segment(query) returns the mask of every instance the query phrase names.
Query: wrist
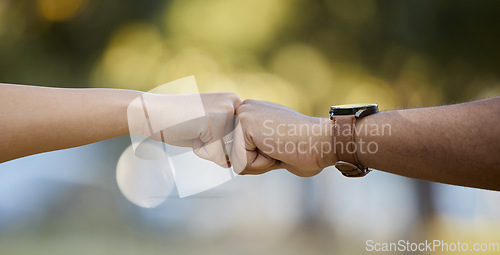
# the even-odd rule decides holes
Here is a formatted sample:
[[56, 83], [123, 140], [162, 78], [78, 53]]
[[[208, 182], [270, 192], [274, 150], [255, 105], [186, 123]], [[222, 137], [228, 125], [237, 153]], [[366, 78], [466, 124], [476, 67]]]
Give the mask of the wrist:
[[[328, 118], [314, 118], [313, 124], [318, 127], [313, 127], [312, 135], [317, 143], [318, 141], [319, 147], [318, 164], [322, 167], [326, 167], [334, 165], [338, 161], [334, 152], [335, 151], [333, 139], [333, 122]], [[315, 128], [317, 130], [321, 130], [321, 132], [315, 132]]]
[[330, 107], [330, 118], [333, 122], [334, 127], [333, 129], [334, 151], [338, 161], [335, 163], [335, 167], [346, 177], [360, 177], [364, 176], [372, 170], [359, 162], [358, 155], [363, 152], [363, 141], [358, 136], [360, 129], [357, 127], [362, 126], [361, 119], [378, 112], [378, 104], [349, 104], [347, 105], [338, 105]]
[[354, 137], [354, 141], [356, 145], [357, 149], [355, 152], [356, 153], [356, 157], [359, 163], [364, 166], [368, 166], [370, 165], [367, 159], [378, 150], [378, 146], [377, 142], [373, 140], [369, 135], [373, 133], [378, 134], [379, 130], [379, 126], [371, 122], [370, 122], [374, 115], [369, 116], [365, 117], [356, 121], [356, 127], [358, 131]]
[[129, 123], [127, 113], [128, 110], [133, 101], [140, 96], [144, 92], [130, 90], [110, 89], [86, 89], [86, 90], [77, 91], [86, 98], [93, 99], [92, 104], [88, 106], [87, 111], [94, 113], [94, 118], [98, 120], [100, 124], [104, 125], [112, 132], [111, 137], [123, 136], [129, 134]]

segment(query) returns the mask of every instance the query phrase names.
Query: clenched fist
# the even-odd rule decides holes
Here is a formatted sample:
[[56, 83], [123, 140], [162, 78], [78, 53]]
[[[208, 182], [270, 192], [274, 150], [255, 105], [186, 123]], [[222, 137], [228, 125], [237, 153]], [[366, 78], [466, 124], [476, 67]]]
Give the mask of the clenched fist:
[[234, 139], [231, 157], [231, 162], [236, 172], [240, 174], [261, 174], [274, 169], [284, 168], [296, 175], [305, 177], [316, 175], [328, 166], [333, 165], [336, 161], [332, 146], [332, 125], [331, 120], [306, 116], [281, 105], [269, 102], [253, 100], [246, 100], [236, 110], [238, 123], [234, 133]]

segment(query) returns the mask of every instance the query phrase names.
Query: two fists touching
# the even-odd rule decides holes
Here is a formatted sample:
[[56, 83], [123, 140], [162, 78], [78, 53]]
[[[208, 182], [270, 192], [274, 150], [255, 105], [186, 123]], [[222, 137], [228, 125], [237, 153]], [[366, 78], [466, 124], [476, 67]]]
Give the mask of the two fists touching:
[[[279, 168], [285, 168], [298, 176], [310, 176], [319, 173], [324, 167], [338, 163], [333, 145], [348, 152], [347, 143], [341, 141], [338, 127], [334, 133], [332, 120], [306, 116], [285, 107], [273, 103], [251, 100], [242, 101], [238, 96], [230, 93], [168, 95], [154, 94], [128, 90], [108, 89], [68, 89], [6, 84], [0, 85], [0, 163], [39, 153], [75, 147], [125, 135], [138, 135], [141, 139], [146, 137], [177, 146], [192, 147], [197, 155], [224, 167], [231, 165], [238, 174], [258, 174]], [[356, 133], [357, 143], [353, 143], [354, 151], [362, 165], [404, 176], [452, 184], [498, 190], [500, 177], [498, 153], [500, 97], [459, 104], [426, 108], [391, 111], [356, 120]], [[369, 150], [369, 144], [375, 145], [373, 152]]]
[[[331, 151], [332, 147], [331, 126], [329, 119], [316, 118], [304, 115], [278, 104], [263, 101], [251, 100], [242, 101], [237, 95], [230, 93], [212, 93], [196, 95], [181, 95], [163, 99], [163, 108], [167, 103], [169, 109], [176, 109], [170, 112], [162, 125], [169, 128], [163, 129], [154, 139], [175, 145], [192, 147], [197, 156], [211, 161], [223, 167], [233, 166], [234, 171], [240, 174], [261, 174], [274, 169], [284, 168], [296, 175], [303, 176], [311, 176], [319, 173], [325, 167], [333, 164], [335, 155]], [[197, 113], [192, 112], [197, 100], [201, 99], [203, 105], [204, 113], [201, 117], [196, 117]], [[189, 121], [180, 121], [183, 117]]]
[[[298, 175], [307, 176], [316, 174], [333, 161], [329, 153], [322, 153], [321, 146], [327, 147], [332, 139], [324, 135], [308, 135], [308, 131], [294, 129], [302, 128], [307, 130], [322, 120], [306, 116], [285, 107], [272, 103], [250, 100], [242, 101], [237, 95], [229, 93], [189, 94], [156, 94], [130, 90], [108, 89], [68, 89], [6, 84], [0, 84], [0, 163], [29, 155], [79, 146], [125, 135], [131, 135], [137, 150], [146, 137], [176, 146], [192, 147], [196, 155], [224, 167], [232, 166], [238, 174], [258, 174], [279, 168], [285, 168]], [[152, 159], [158, 155], [146, 155]]]

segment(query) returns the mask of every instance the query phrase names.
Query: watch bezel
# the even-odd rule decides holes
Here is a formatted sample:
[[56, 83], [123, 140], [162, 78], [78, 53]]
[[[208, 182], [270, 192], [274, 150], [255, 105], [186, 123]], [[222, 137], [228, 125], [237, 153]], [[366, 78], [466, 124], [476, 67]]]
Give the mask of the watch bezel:
[[378, 112], [378, 105], [374, 103], [370, 103], [372, 104], [351, 104], [335, 105], [330, 107], [330, 119], [333, 119], [333, 116], [340, 115], [356, 115], [356, 119], [357, 118], [363, 117], [360, 115], [367, 110], [369, 110], [370, 114], [372, 114]]

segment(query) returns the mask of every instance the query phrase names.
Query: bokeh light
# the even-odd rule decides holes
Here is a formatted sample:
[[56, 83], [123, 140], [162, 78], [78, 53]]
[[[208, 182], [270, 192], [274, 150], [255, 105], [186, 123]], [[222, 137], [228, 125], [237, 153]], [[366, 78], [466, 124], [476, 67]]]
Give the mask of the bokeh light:
[[259, 49], [277, 37], [279, 30], [288, 21], [295, 5], [295, 1], [276, 0], [246, 0], [242, 1], [218, 0], [208, 2], [201, 0], [193, 0], [187, 1], [179, 0], [174, 2], [166, 9], [165, 18], [165, 26], [172, 36], [181, 38], [186, 37], [198, 43], [218, 45], [224, 47], [236, 48]]
[[[147, 208], [152, 208], [157, 206], [166, 200], [172, 192], [175, 186], [169, 163], [165, 153], [163, 159], [152, 160], [139, 158], [135, 153], [131, 144], [121, 156], [117, 164], [116, 177], [118, 185], [121, 191], [126, 198], [133, 203], [139, 206]], [[144, 150], [161, 150], [161, 147], [157, 147], [149, 144], [149, 148], [144, 148]]]
[[87, 0], [37, 0], [37, 4], [38, 10], [41, 16], [50, 21], [61, 21], [69, 19], [77, 15], [85, 6]]

